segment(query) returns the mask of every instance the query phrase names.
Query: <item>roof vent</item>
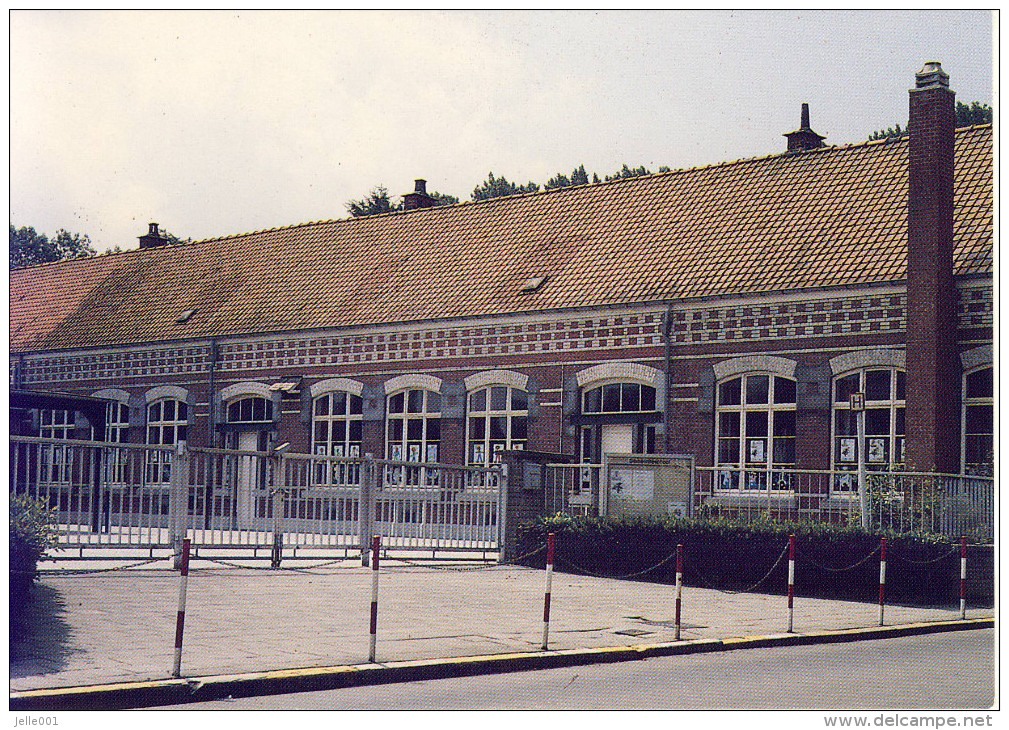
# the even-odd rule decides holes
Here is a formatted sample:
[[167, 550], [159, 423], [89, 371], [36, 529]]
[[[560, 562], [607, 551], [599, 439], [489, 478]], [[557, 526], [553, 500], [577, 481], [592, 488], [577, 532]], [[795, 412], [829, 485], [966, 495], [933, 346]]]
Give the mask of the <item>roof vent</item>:
[[426, 191], [426, 180], [422, 179], [416, 179], [414, 191], [403, 196], [403, 203], [404, 210], [411, 210], [423, 208], [429, 208], [433, 206], [435, 201]]
[[177, 317], [175, 321], [177, 324], [181, 324], [185, 323], [196, 313], [197, 309], [186, 309]]
[[159, 232], [159, 224], [152, 221], [149, 225], [149, 230], [147, 234], [139, 237], [140, 247], [142, 249], [158, 247], [166, 245], [169, 240], [167, 236]]
[[949, 88], [949, 76], [941, 67], [940, 62], [931, 61], [926, 63], [922, 69], [916, 75], [916, 88], [929, 88], [938, 87]]
[[800, 128], [794, 131], [784, 134], [788, 140], [787, 147], [788, 152], [808, 150], [824, 147], [825, 145], [823, 141], [825, 137], [814, 132], [810, 127], [809, 104], [804, 102], [801, 106], [801, 111]]
[[539, 290], [546, 282], [548, 278], [547, 276], [539, 276], [537, 277], [533, 277], [525, 281], [520, 288], [520, 292], [526, 294], [533, 293]]

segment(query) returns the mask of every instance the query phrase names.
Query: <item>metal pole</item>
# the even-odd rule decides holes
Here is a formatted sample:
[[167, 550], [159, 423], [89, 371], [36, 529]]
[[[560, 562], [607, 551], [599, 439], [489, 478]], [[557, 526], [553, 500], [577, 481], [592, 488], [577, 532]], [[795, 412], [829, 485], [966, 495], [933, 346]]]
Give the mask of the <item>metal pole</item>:
[[857, 459], [858, 469], [857, 474], [861, 525], [864, 530], [869, 528], [869, 508], [866, 487], [865, 446], [865, 413], [864, 408], [857, 413], [857, 443], [858, 455]]
[[182, 543], [181, 566], [181, 579], [177, 616], [174, 653], [174, 659], [172, 676], [181, 677], [181, 665], [184, 627], [187, 596], [187, 587], [189, 568], [190, 549], [191, 543], [189, 538], [183, 538]]
[[362, 465], [363, 475], [359, 491], [359, 529], [362, 566], [368, 567], [369, 563], [368, 540], [373, 535], [374, 502], [377, 480], [378, 467], [371, 453], [366, 453], [365, 461]]
[[552, 579], [555, 554], [555, 543], [556, 545], [555, 533], [549, 533], [547, 537], [546, 587], [544, 597], [543, 622], [543, 638], [541, 647], [544, 651], [548, 650]]
[[371, 551], [372, 583], [372, 588], [370, 614], [369, 647], [369, 653], [368, 658], [370, 662], [374, 663], [376, 659], [377, 625], [378, 609], [379, 569], [379, 560], [381, 541], [380, 536], [375, 535], [372, 539]]
[[683, 548], [682, 544], [677, 544], [676, 555], [676, 569], [675, 584], [676, 588], [675, 609], [675, 629], [674, 640], [680, 641], [681, 637], [681, 614], [682, 592], [683, 564]]
[[967, 560], [967, 540], [965, 534], [961, 541], [960, 572], [960, 616], [961, 620], [966, 620], [966, 582]]
[[788, 621], [787, 632], [792, 633], [794, 624], [794, 589], [795, 567], [796, 537], [793, 533], [789, 538], [788, 586], [788, 598], [787, 602], [788, 610]]
[[886, 572], [887, 550], [887, 539], [885, 536], [881, 538], [881, 552], [879, 576], [879, 625], [883, 627], [884, 623], [885, 592]]

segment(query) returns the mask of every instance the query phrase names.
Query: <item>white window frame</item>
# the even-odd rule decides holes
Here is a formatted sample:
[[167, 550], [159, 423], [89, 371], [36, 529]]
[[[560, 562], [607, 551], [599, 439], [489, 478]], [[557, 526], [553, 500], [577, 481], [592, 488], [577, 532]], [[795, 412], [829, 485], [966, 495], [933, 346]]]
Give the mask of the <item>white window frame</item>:
[[[180, 432], [184, 437], [188, 428], [189, 407], [187, 402], [171, 397], [152, 399], [146, 404], [145, 419], [145, 443], [149, 445], [162, 446], [174, 446], [187, 439], [180, 437]], [[146, 482], [152, 484], [167, 484], [170, 480], [170, 461], [169, 454], [160, 450], [148, 452], [146, 476]], [[168, 402], [175, 402], [173, 419], [164, 419], [164, 405]], [[151, 428], [159, 429], [159, 444], [151, 444]], [[159, 404], [159, 416], [156, 420], [151, 418], [152, 409]], [[179, 418], [180, 406], [184, 406], [186, 410], [186, 418]], [[166, 442], [165, 437], [166, 429], [171, 429], [171, 439]]]
[[[72, 452], [69, 446], [47, 444], [42, 447], [41, 454], [43, 477], [41, 481], [46, 484], [67, 484], [71, 483]], [[64, 409], [41, 409], [39, 413], [39, 437], [44, 438], [66, 440], [72, 440], [75, 427], [75, 411]]]
[[[312, 454], [319, 456], [332, 456], [346, 458], [360, 458], [363, 438], [363, 400], [360, 395], [344, 390], [328, 390], [312, 399]], [[360, 468], [354, 465], [321, 461], [316, 462], [314, 480], [317, 485], [328, 486], [349, 484], [356, 485], [360, 483]], [[333, 440], [334, 422], [344, 423], [344, 438], [338, 443]], [[340, 395], [344, 396], [343, 413], [334, 413], [334, 402]], [[324, 443], [320, 442], [318, 435], [318, 427], [320, 423], [325, 423], [326, 438]], [[355, 439], [351, 438], [352, 424], [356, 424], [359, 437]], [[320, 402], [326, 402], [326, 414], [318, 414]], [[354, 398], [359, 406], [354, 414]]]
[[[839, 496], [858, 497], [857, 478], [859, 464], [864, 460], [866, 471], [893, 471], [901, 468], [905, 462], [893, 458], [899, 454], [897, 438], [903, 438], [905, 449], [907, 440], [906, 417], [906, 369], [892, 364], [868, 364], [859, 368], [837, 373], [832, 378], [830, 388], [831, 470], [836, 473], [830, 491]], [[870, 439], [879, 437], [865, 433], [865, 447], [861, 452], [858, 448], [857, 436], [840, 436], [837, 432], [837, 412], [850, 410], [850, 401], [837, 401], [837, 382], [855, 374], [859, 374], [859, 384], [856, 391], [867, 395], [864, 406], [866, 410], [889, 409], [889, 431], [887, 438], [888, 459], [884, 462], [869, 462], [866, 452], [871, 446]], [[890, 393], [887, 399], [870, 400], [866, 391], [866, 376], [871, 371], [890, 371]], [[854, 438], [856, 459], [852, 462], [842, 462], [838, 459], [841, 438]], [[897, 411], [905, 411], [905, 429], [903, 434], [897, 435]], [[905, 377], [905, 399], [898, 398], [898, 373]]]
[[[528, 442], [529, 414], [528, 406], [529, 392], [523, 388], [503, 383], [492, 383], [467, 392], [467, 398], [465, 430], [466, 463], [471, 466], [487, 467], [501, 462], [500, 451], [505, 450], [523, 450]], [[491, 418], [505, 418], [505, 441], [491, 438]], [[499, 388], [505, 389], [505, 409], [496, 409], [492, 407], [492, 391]], [[522, 439], [515, 439], [514, 434], [515, 418], [525, 418], [526, 436]], [[483, 421], [483, 437], [478, 443], [472, 435], [472, 425], [474, 421]], [[514, 392], [524, 393], [526, 401], [526, 409], [514, 409]], [[485, 407], [479, 411], [474, 408], [474, 401], [480, 393], [485, 393]], [[481, 459], [476, 459], [477, 445], [482, 447]], [[496, 450], [492, 447], [499, 445], [503, 448]]]
[[[734, 372], [715, 383], [714, 404], [714, 448], [713, 461], [717, 470], [715, 490], [736, 494], [776, 492], [783, 493], [792, 491], [792, 482], [786, 471], [795, 468], [797, 433], [784, 437], [775, 437], [774, 422], [776, 413], [789, 412], [795, 414], [795, 431], [797, 432], [797, 383], [794, 377], [771, 371]], [[720, 458], [722, 414], [738, 413], [739, 422], [738, 449], [739, 461], [734, 463], [722, 462]], [[747, 398], [747, 379], [753, 377], [768, 377], [767, 401], [762, 403], [748, 403]], [[767, 415], [767, 436], [756, 438], [747, 435], [746, 424], [749, 413], [763, 413]], [[789, 462], [773, 462], [775, 438], [792, 438], [793, 461]], [[775, 403], [776, 379], [784, 380], [793, 383], [796, 397], [791, 402]], [[722, 404], [721, 399], [721, 386], [736, 380], [740, 380], [740, 396], [738, 404]], [[764, 461], [752, 461], [748, 460], [750, 442], [763, 442]]]
[[[987, 363], [963, 373], [962, 380], [961, 437], [960, 468], [961, 474], [968, 475], [966, 459], [967, 455], [967, 412], [968, 406], [986, 406], [991, 408], [993, 413], [992, 421], [993, 425], [992, 441], [994, 445], [994, 369], [992, 363]], [[967, 397], [967, 380], [968, 376], [985, 370], [992, 370], [992, 378], [993, 388], [991, 396]], [[972, 476], [980, 476], [991, 477], [995, 474], [976, 474]], [[987, 435], [985, 434], [973, 434], [977, 435]]]
[[[390, 392], [386, 398], [386, 425], [385, 434], [387, 458], [392, 461], [403, 461], [429, 463], [437, 463], [441, 457], [441, 395], [439, 391], [420, 387], [410, 387]], [[408, 484], [435, 484], [437, 480], [437, 470], [429, 470], [413, 467], [405, 469], [393, 470], [392, 480], [397, 483], [402, 483], [404, 476]], [[413, 420], [421, 420], [421, 437], [419, 441], [409, 438], [409, 422]], [[416, 392], [422, 393], [421, 407], [420, 411], [409, 411], [410, 394]], [[399, 396], [403, 396], [403, 410], [396, 412], [391, 411], [392, 401]], [[435, 420], [438, 424], [438, 439], [431, 439], [430, 434], [431, 425]], [[400, 423], [400, 438], [393, 440], [392, 434], [394, 421]], [[437, 397], [439, 404], [437, 410], [432, 409], [431, 402], [433, 396]], [[418, 446], [419, 450], [415, 452], [410, 446]]]

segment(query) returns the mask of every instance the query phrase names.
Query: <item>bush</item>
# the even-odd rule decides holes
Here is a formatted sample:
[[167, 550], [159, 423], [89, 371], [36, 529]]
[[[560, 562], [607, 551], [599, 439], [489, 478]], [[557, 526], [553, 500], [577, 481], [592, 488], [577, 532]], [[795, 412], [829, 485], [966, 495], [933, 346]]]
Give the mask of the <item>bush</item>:
[[[800, 595], [858, 601], [874, 601], [878, 595], [880, 533], [867, 532], [859, 527], [812, 523], [791, 523], [763, 520], [743, 523], [725, 518], [700, 520], [670, 517], [576, 518], [560, 515], [540, 519], [520, 529], [518, 555], [528, 554], [544, 544], [546, 534], [553, 531], [557, 536], [556, 568], [567, 572], [668, 583], [675, 581], [675, 552], [677, 543], [684, 545], [684, 581], [688, 585], [726, 590], [752, 590], [780, 595], [787, 591], [787, 555], [783, 555], [791, 533], [797, 537], [796, 590]], [[888, 533], [887, 594], [891, 601], [934, 605], [955, 604], [959, 597], [959, 546], [941, 535]], [[982, 548], [972, 548], [967, 561], [977, 571], [986, 572], [980, 561], [992, 559]], [[991, 589], [974, 585], [972, 600], [988, 601]], [[524, 563], [542, 566], [545, 557], [541, 552]]]
[[37, 573], [37, 563], [56, 542], [55, 519], [55, 511], [43, 501], [26, 494], [11, 494], [9, 529], [11, 606], [12, 610], [19, 605], [18, 597], [23, 601], [27, 592]]

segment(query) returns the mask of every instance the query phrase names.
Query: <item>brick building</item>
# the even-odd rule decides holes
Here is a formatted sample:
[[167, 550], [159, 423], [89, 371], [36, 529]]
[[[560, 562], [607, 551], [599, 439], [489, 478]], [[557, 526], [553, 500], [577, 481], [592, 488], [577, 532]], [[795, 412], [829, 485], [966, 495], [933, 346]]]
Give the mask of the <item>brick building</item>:
[[[434, 208], [422, 182], [405, 198], [407, 211], [379, 216], [311, 223], [170, 246], [153, 223], [137, 251], [33, 267], [11, 272], [11, 385], [19, 390], [56, 391], [110, 400], [104, 434], [111, 441], [229, 446], [249, 451], [288, 441], [295, 451], [467, 464], [490, 464], [498, 450], [520, 448], [567, 453], [589, 463], [618, 452], [694, 454], [698, 464], [732, 466], [718, 486], [725, 492], [765, 487], [773, 468], [856, 470], [859, 457], [872, 469], [899, 466], [951, 473], [989, 472], [993, 462], [993, 249], [992, 128], [988, 126], [954, 129], [954, 96], [939, 64], [926, 64], [910, 93], [910, 137], [831, 147], [810, 129], [807, 109], [783, 154], [635, 178]], [[88, 423], [71, 412], [44, 408], [31, 414], [33, 432], [51, 436], [83, 435]], [[858, 454], [850, 393], [866, 394], [865, 448]], [[832, 488], [843, 495], [853, 483], [840, 477]]]

